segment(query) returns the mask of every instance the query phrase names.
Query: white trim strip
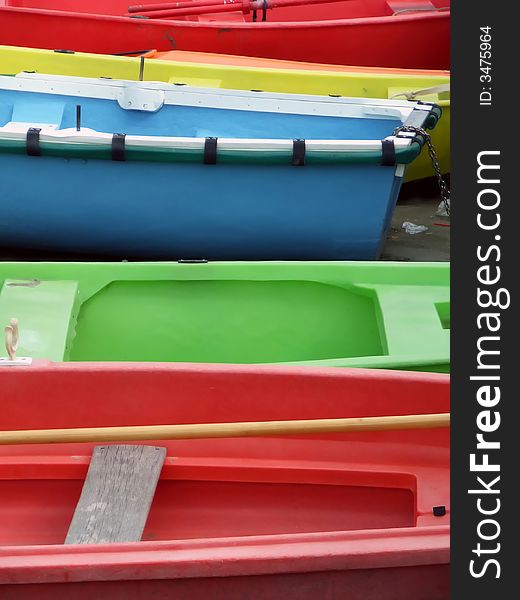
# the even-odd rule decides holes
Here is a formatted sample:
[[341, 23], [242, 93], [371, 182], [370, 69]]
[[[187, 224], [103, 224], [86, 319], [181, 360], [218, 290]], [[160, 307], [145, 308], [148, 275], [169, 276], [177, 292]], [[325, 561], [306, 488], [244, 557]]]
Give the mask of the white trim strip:
[[[414, 110], [430, 111], [428, 107], [406, 100], [371, 99], [287, 94], [179, 86], [160, 82], [143, 82], [43, 75], [36, 73], [22, 73], [14, 77], [0, 76], [0, 90], [19, 91], [118, 101], [123, 108], [136, 109], [127, 105], [133, 94], [138, 102], [138, 110], [146, 110], [157, 111], [163, 105], [226, 109], [259, 112], [269, 112], [304, 115], [383, 119], [396, 119], [404, 122]], [[151, 108], [143, 108], [147, 95], [150, 99]]]
[[8, 358], [0, 357], [0, 367], [16, 367], [31, 366], [33, 361], [32, 357], [18, 357], [13, 360]]
[[[113, 135], [86, 128], [82, 128], [79, 132], [75, 129], [56, 130], [54, 126], [44, 125], [40, 126], [28, 123], [10, 122], [0, 128], [0, 140], [25, 141], [28, 129], [35, 127], [40, 127], [40, 141], [68, 144], [101, 145], [111, 145]], [[206, 137], [197, 138], [126, 135], [125, 140], [126, 147], [139, 147], [173, 149], [185, 149], [203, 150]], [[293, 140], [273, 139], [254, 139], [218, 138], [218, 149], [225, 150], [277, 151], [283, 152], [293, 150]], [[340, 152], [345, 151], [368, 152], [381, 150], [381, 140], [306, 140], [306, 147], [307, 151]], [[411, 145], [411, 139], [392, 137], [385, 138], [394, 141], [396, 149], [404, 149]]]

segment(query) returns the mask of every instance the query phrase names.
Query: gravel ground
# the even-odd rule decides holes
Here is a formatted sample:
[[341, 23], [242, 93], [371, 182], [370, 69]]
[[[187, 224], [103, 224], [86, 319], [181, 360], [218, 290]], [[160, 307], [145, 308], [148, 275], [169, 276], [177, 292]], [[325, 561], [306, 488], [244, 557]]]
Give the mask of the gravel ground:
[[[431, 179], [416, 183], [407, 184], [403, 186], [396, 209], [393, 216], [392, 223], [382, 255], [382, 260], [415, 261], [450, 261], [450, 222], [448, 218], [435, 215], [440, 202], [436, 180]], [[406, 233], [402, 226], [405, 221], [428, 227], [427, 231], [413, 235]]]

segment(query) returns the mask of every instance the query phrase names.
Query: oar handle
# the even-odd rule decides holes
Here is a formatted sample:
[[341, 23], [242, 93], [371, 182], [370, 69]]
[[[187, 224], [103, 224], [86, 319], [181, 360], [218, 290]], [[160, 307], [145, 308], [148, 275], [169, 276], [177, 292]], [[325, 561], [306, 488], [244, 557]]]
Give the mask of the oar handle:
[[338, 433], [440, 428], [448, 427], [450, 423], [450, 413], [434, 414], [345, 418], [301, 420], [220, 423], [165, 425], [61, 429], [6, 431], [0, 432], [0, 445], [102, 442], [112, 442], [154, 440], [167, 440], [277, 436], [282, 435], [304, 435]]

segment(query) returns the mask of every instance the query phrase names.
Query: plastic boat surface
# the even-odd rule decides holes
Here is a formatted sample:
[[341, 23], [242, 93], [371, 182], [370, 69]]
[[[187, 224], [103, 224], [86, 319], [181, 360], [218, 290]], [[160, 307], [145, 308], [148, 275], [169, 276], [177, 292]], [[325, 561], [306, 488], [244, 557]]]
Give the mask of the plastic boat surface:
[[385, 67], [440, 69], [449, 69], [449, 0], [353, 0], [345, 2], [278, 8], [268, 11], [267, 22], [252, 22], [253, 14], [244, 15], [241, 9], [231, 13], [180, 17], [174, 20], [153, 18], [131, 18], [127, 12], [130, 2], [126, 0], [91, 0], [87, 3], [80, 0], [0, 0], [0, 44], [8, 45], [70, 50], [110, 54], [156, 49], [161, 51], [176, 50], [201, 51], [323, 63]]
[[170, 362], [269, 363], [308, 366], [370, 367], [432, 371], [447, 371], [449, 367], [450, 302], [448, 263], [274, 263], [0, 263], [0, 323], [7, 325], [12, 318], [18, 319], [20, 331], [18, 356], [57, 361], [137, 361]]
[[[321, 594], [340, 600], [349, 589], [349, 600], [447, 600], [449, 596], [449, 428], [269, 438], [239, 438], [148, 442], [166, 449], [167, 455], [140, 543], [63, 544], [92, 455], [93, 443], [0, 446], [0, 592], [2, 599], [59, 600], [72, 597], [129, 600], [176, 595], [198, 599], [286, 597], [291, 600], [310, 600]], [[443, 375], [356, 370], [136, 364], [57, 364], [37, 362], [30, 367], [0, 367], [2, 394], [1, 430], [99, 426], [328, 418], [438, 413], [449, 412], [449, 379]]]
[[[159, 81], [205, 87], [273, 92], [388, 99], [417, 99], [438, 104], [443, 110], [442, 118], [431, 133], [442, 172], [450, 172], [450, 109], [449, 72], [445, 71], [328, 65], [239, 56], [179, 51], [162, 52], [152, 51], [143, 54], [145, 62], [141, 67], [141, 57], [114, 56], [79, 53], [67, 53], [36, 49], [2, 46], [0, 50], [0, 73], [15, 74], [25, 71], [35, 71], [42, 74], [67, 75], [89, 77], [108, 77], [116, 79]], [[406, 171], [405, 181], [433, 176], [432, 163], [425, 149]]]

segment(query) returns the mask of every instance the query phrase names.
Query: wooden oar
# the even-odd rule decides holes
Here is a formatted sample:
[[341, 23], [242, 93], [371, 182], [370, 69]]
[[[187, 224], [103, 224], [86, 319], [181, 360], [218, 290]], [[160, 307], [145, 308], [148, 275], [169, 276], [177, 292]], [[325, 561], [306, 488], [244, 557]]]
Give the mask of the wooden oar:
[[[217, 4], [221, 4], [225, 3], [217, 0], [197, 0], [189, 1], [191, 0], [184, 1], [180, 0], [176, 2], [142, 5], [134, 5], [128, 7], [128, 13], [132, 14], [135, 13], [146, 13], [167, 10], [173, 10], [181, 8], [192, 7], [209, 6]], [[227, 0], [226, 4], [234, 4], [240, 7], [244, 4], [249, 5], [251, 0]]]
[[182, 8], [158, 11], [149, 13], [147, 12], [139, 13], [139, 16], [155, 19], [165, 18], [166, 19], [171, 18], [173, 19], [182, 16], [193, 16], [207, 14], [223, 13], [241, 11], [245, 14], [249, 14], [250, 10], [248, 6], [241, 3], [225, 4], [221, 3], [217, 3], [213, 0], [211, 4], [193, 7], [191, 5]]
[[299, 435], [416, 429], [423, 429], [448, 427], [450, 422], [450, 413], [432, 414], [328, 419], [218, 423], [165, 425], [64, 429], [0, 431], [0, 445], [99, 442], [110, 442], [152, 440], [169, 440], [244, 437], [259, 437], [285, 435]]
[[[273, 9], [279, 7], [287, 7], [317, 4], [344, 2], [349, 0], [266, 0], [264, 8], [264, 0], [232, 0], [231, 2], [227, 0], [195, 0], [192, 2], [180, 2], [161, 5], [147, 5], [129, 6], [128, 13], [138, 13], [143, 16], [147, 16], [150, 18], [174, 18], [180, 16], [194, 15], [212, 13], [230, 12], [241, 11], [245, 14], [249, 14], [252, 10]], [[150, 6], [154, 7], [152, 10]]]

